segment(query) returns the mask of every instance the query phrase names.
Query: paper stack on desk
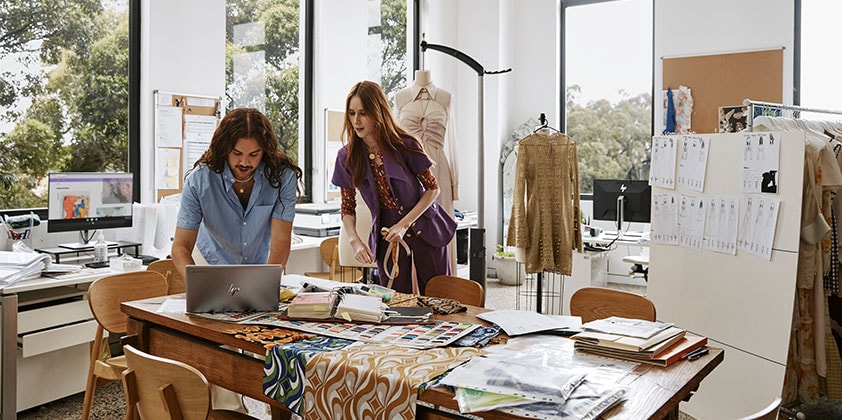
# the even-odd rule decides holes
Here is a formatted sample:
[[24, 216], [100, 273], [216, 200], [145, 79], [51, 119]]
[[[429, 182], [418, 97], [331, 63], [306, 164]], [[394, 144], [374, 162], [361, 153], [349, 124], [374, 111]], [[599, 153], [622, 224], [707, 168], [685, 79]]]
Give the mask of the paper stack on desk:
[[331, 317], [333, 312], [333, 306], [332, 302], [335, 295], [331, 292], [308, 292], [306, 293], [300, 293], [294, 297], [287, 308], [287, 316], [294, 318], [326, 319]]
[[7, 286], [23, 280], [40, 277], [42, 270], [51, 263], [50, 255], [31, 252], [20, 252], [0, 251], [0, 286]]
[[[608, 319], [595, 321], [583, 325], [585, 331], [570, 337], [575, 341], [574, 348], [578, 350], [599, 355], [652, 364], [665, 367], [679, 360], [689, 352], [704, 346], [708, 342], [705, 337], [687, 335], [685, 330], [668, 324], [639, 320], [635, 320], [613, 317]], [[593, 331], [594, 327], [603, 331]]]

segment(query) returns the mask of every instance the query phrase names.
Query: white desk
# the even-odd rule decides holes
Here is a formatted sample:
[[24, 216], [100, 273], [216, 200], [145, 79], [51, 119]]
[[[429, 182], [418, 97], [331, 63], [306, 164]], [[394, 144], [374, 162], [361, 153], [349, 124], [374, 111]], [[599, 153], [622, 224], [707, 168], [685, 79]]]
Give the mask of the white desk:
[[83, 391], [85, 387], [90, 355], [90, 343], [95, 335], [96, 323], [91, 314], [86, 298], [87, 287], [92, 281], [114, 272], [107, 269], [85, 269], [79, 274], [67, 275], [61, 278], [40, 278], [18, 282], [0, 290], [0, 385], [0, 416], [3, 420], [14, 419], [19, 411]]

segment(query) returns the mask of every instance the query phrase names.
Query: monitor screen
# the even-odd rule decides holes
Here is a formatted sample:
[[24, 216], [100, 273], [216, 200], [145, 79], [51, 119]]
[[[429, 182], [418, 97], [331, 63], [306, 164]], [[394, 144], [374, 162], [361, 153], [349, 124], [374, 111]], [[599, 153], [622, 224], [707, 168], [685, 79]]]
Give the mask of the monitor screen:
[[49, 173], [48, 193], [49, 191], [47, 232], [83, 231], [110, 228], [132, 227], [132, 217], [133, 177], [132, 173], [83, 173]]
[[[593, 186], [593, 220], [613, 220], [618, 221], [617, 206], [618, 197], [623, 196], [623, 222], [637, 222], [646, 223], [650, 222], [651, 196], [651, 188], [646, 180], [618, 180], [594, 179]], [[617, 227], [622, 230], [622, 225]]]

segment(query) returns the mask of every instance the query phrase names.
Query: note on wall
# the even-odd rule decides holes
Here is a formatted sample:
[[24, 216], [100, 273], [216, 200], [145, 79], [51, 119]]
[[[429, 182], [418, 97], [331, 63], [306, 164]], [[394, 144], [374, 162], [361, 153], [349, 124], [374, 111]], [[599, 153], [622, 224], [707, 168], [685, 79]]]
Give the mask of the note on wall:
[[680, 138], [676, 136], [653, 136], [651, 148], [651, 159], [649, 185], [669, 189], [674, 189], [675, 185], [676, 159], [677, 143]]
[[777, 182], [779, 177], [780, 133], [774, 132], [765, 132], [763, 133], [743, 133], [744, 146], [743, 151], [743, 175], [742, 184], [744, 193], [778, 193]]
[[697, 136], [685, 135], [682, 140], [681, 149], [679, 154], [678, 173], [678, 182], [679, 186], [684, 186], [699, 192], [703, 192], [706, 172], [706, 167], [709, 151], [709, 137], [705, 136]]
[[155, 138], [157, 147], [182, 147], [182, 109], [179, 107], [159, 106], [155, 108]]
[[155, 182], [156, 184], [155, 189], [177, 189], [179, 186], [179, 179], [181, 175], [180, 167], [180, 149], [166, 148], [157, 148], [156, 165], [156, 177]]

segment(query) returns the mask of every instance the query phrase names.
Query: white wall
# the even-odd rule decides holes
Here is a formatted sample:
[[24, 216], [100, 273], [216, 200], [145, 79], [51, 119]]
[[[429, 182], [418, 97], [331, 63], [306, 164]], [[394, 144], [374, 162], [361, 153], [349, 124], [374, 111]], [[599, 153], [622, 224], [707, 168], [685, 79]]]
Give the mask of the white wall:
[[[667, 58], [775, 49], [783, 47], [783, 103], [792, 103], [793, 94], [794, 0], [747, 0], [739, 1], [717, 0], [702, 1], [686, 0], [655, 0], [654, 31], [655, 35], [654, 56], [655, 104], [664, 103], [660, 89], [662, 78], [662, 59]], [[655, 106], [655, 121], [664, 121], [663, 108]]]
[[155, 203], [154, 176], [154, 118], [153, 94], [154, 90], [200, 95], [225, 97], [225, 19], [226, 13], [224, 0], [150, 0], [141, 2], [141, 158], [141, 202], [145, 204]]

